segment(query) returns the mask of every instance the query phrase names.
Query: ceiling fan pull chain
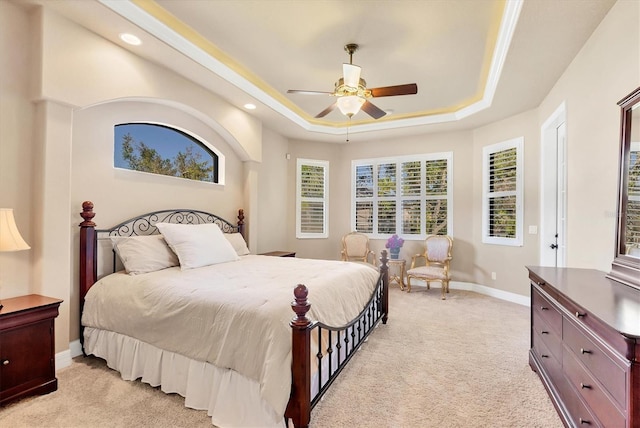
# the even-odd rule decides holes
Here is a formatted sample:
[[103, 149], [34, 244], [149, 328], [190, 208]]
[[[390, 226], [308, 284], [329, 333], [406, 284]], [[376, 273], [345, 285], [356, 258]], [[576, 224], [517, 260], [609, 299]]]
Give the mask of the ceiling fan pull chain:
[[351, 121], [351, 116], [349, 116], [349, 122], [347, 127], [346, 140], [347, 144], [349, 141], [349, 129]]

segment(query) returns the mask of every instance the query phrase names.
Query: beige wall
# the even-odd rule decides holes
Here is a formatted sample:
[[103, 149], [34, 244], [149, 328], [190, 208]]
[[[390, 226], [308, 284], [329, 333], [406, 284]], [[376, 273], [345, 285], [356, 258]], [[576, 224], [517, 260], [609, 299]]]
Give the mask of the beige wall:
[[[26, 242], [33, 248], [35, 243], [34, 222], [38, 215], [32, 210], [33, 186], [33, 164], [30, 156], [33, 151], [33, 133], [34, 107], [30, 102], [29, 95], [30, 85], [29, 72], [33, 59], [29, 49], [24, 48], [30, 44], [32, 34], [28, 16], [12, 3], [0, 0], [0, 187], [0, 208], [13, 208], [17, 226]], [[0, 299], [24, 294], [31, 291], [33, 250], [0, 253]]]
[[288, 165], [296, 160], [287, 160], [286, 156], [288, 152], [289, 140], [274, 131], [264, 128], [263, 133], [263, 152], [262, 161], [258, 166], [259, 181], [257, 187], [259, 213], [257, 215], [257, 222], [258, 240], [256, 248], [251, 248], [253, 253], [262, 253], [272, 251], [290, 249], [288, 239], [288, 226], [294, 219], [289, 209], [289, 201], [294, 195], [288, 190]]
[[640, 85], [640, 2], [624, 0], [616, 3], [541, 104], [539, 110], [539, 122], [543, 123], [564, 100], [567, 110], [568, 204], [567, 266], [591, 268], [609, 271], [614, 254], [620, 111], [617, 102]]
[[[525, 266], [538, 264], [538, 235], [528, 234], [528, 225], [539, 225], [538, 184], [539, 186], [540, 132], [536, 111], [530, 111], [478, 129], [474, 131], [473, 154], [473, 205], [471, 213], [473, 221], [473, 237], [472, 241], [474, 266], [474, 282], [517, 294], [528, 295], [529, 287]], [[524, 197], [523, 246], [509, 246], [482, 243], [482, 220], [483, 147], [513, 139], [519, 137], [524, 137]], [[492, 279], [491, 273], [495, 273], [496, 279]]]

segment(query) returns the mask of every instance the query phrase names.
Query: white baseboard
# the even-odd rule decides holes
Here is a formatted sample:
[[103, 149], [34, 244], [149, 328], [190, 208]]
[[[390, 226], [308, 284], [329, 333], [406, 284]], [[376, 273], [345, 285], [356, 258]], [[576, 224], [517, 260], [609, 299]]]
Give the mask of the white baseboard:
[[67, 367], [71, 365], [71, 353], [69, 349], [55, 354], [55, 369], [58, 370]]
[[79, 339], [76, 340], [70, 343], [70, 346], [71, 358], [74, 358], [83, 354], [82, 346]]
[[70, 366], [73, 358], [82, 354], [82, 348], [79, 340], [75, 340], [69, 344], [69, 349], [56, 353], [55, 358], [55, 365], [56, 371], [66, 367]]
[[[465, 282], [451, 281], [449, 284], [449, 288], [476, 292], [485, 295], [525, 306], [530, 306], [530, 297], [493, 288], [478, 284]], [[431, 284], [432, 288], [440, 288], [440, 283], [434, 283]], [[412, 282], [416, 281], [424, 286], [424, 282], [413, 279]]]

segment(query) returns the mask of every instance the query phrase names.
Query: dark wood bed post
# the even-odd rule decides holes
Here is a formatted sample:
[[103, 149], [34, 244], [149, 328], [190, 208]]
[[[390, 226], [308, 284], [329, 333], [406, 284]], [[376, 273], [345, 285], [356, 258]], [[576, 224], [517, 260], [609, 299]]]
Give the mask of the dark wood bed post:
[[389, 308], [388, 290], [389, 286], [388, 265], [388, 259], [386, 250], [382, 250], [380, 260], [381, 263], [380, 270], [383, 282], [382, 291], [383, 292], [381, 305], [383, 314], [382, 319], [382, 323], [385, 324], [387, 323]]
[[296, 428], [305, 428], [309, 425], [311, 409], [310, 360], [309, 355], [311, 354], [310, 343], [311, 322], [306, 315], [311, 306], [307, 300], [308, 290], [305, 285], [299, 284], [294, 290], [295, 300], [290, 304], [296, 315], [291, 321], [290, 325], [292, 329], [292, 386], [290, 398], [285, 413], [285, 418], [291, 418]]
[[[313, 324], [306, 315], [312, 305], [307, 301], [308, 293], [307, 286], [299, 283], [294, 290], [294, 300], [291, 304], [292, 309], [296, 314], [290, 323], [292, 330], [292, 385], [290, 397], [285, 413], [285, 419], [291, 419], [296, 428], [306, 428], [310, 422], [311, 406], [311, 361], [309, 357], [311, 353], [311, 328]], [[387, 323], [389, 306], [388, 293], [389, 284], [387, 251], [383, 249], [380, 259], [381, 263], [380, 270], [382, 282], [381, 308], [383, 325]]]
[[[96, 259], [97, 236], [95, 230], [96, 225], [92, 220], [95, 215], [93, 211], [94, 204], [90, 201], [85, 201], [82, 205], [83, 210], [80, 214], [84, 220], [80, 225], [80, 258], [79, 263], [80, 267], [79, 284], [79, 292], [80, 316], [82, 313], [85, 297], [89, 289], [95, 282], [97, 278], [97, 257]], [[80, 341], [83, 345], [83, 329], [80, 322]]]
[[239, 209], [237, 219], [238, 219], [237, 224], [238, 228], [238, 232], [246, 239], [244, 228], [244, 211], [243, 209]]

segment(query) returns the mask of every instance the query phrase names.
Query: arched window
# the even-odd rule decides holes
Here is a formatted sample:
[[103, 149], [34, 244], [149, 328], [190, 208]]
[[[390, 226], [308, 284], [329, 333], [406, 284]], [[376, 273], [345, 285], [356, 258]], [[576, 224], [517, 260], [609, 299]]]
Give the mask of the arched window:
[[218, 183], [218, 155], [195, 137], [177, 129], [164, 125], [148, 123], [129, 123], [115, 125], [114, 158], [114, 167], [156, 174], [178, 177], [192, 180]]

